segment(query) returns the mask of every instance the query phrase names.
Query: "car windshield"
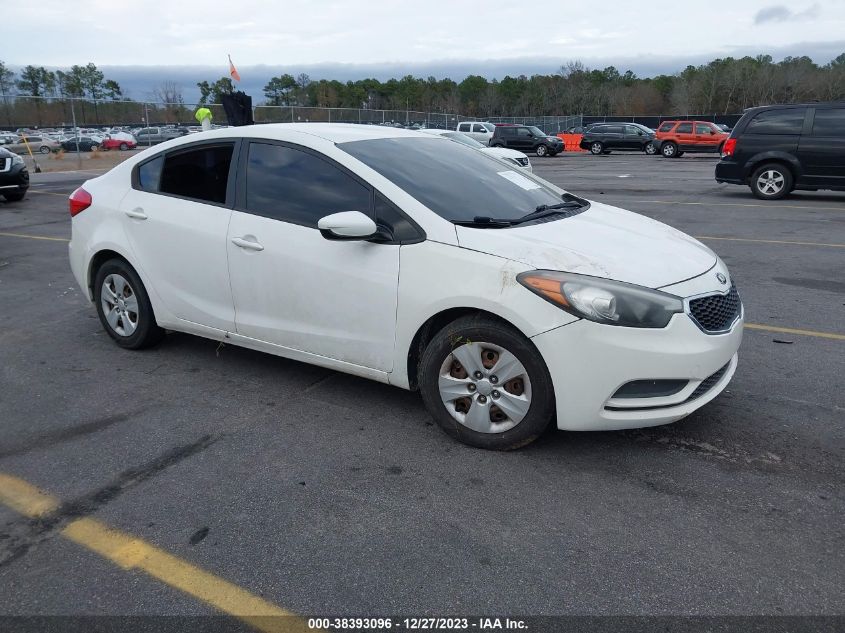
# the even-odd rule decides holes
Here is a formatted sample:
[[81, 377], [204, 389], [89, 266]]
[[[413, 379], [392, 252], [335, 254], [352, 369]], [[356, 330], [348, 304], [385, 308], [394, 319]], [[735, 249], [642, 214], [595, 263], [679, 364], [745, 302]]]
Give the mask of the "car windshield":
[[462, 133], [456, 132], [448, 132], [441, 135], [445, 137], [457, 142], [477, 149], [486, 147], [486, 146], [472, 138]]
[[524, 173], [508, 169], [499, 161], [461, 144], [434, 138], [385, 138], [341, 143], [338, 147], [373, 169], [445, 219], [454, 222], [468, 222], [479, 216], [493, 219], [508, 220], [533, 212], [541, 205], [554, 205], [562, 202], [562, 196], [545, 182]]
[[529, 126], [529, 130], [536, 136], [546, 136], [546, 133], [541, 130], [535, 126]]

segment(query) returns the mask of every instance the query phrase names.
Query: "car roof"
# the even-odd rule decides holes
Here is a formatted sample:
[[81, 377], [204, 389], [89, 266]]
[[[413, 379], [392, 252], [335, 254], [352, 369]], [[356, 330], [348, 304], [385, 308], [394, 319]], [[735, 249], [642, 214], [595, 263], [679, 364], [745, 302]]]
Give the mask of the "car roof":
[[427, 134], [423, 132], [387, 126], [346, 123], [275, 123], [247, 126], [231, 127], [202, 132], [203, 139], [249, 136], [258, 131], [262, 137], [272, 139], [285, 140], [285, 132], [294, 132], [303, 133], [318, 137], [333, 143], [341, 143], [353, 141], [408, 137], [431, 138], [431, 134]]
[[756, 112], [771, 109], [807, 108], [808, 107], [820, 107], [824, 108], [833, 107], [845, 107], [845, 101], [829, 101], [825, 102], [810, 102], [786, 104], [774, 104], [764, 105], [748, 108], [743, 112]]

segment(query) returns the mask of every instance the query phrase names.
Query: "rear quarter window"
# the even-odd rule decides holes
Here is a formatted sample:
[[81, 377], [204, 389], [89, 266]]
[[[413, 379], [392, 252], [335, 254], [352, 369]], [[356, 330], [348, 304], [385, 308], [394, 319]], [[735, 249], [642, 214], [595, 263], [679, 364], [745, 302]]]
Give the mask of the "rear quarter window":
[[804, 108], [792, 108], [788, 109], [763, 111], [755, 115], [746, 128], [745, 133], [750, 134], [783, 135], [786, 134], [800, 134], [802, 130], [806, 111]]
[[833, 136], [845, 138], [845, 108], [834, 108], [830, 109], [817, 109], [815, 113], [812, 132], [814, 136]]

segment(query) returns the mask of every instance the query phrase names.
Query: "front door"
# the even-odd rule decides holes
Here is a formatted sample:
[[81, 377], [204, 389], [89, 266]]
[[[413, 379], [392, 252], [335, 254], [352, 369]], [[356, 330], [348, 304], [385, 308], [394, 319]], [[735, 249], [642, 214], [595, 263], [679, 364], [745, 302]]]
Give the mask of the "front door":
[[324, 238], [316, 226], [320, 218], [336, 212], [355, 210], [373, 216], [374, 190], [322, 155], [301, 147], [269, 141], [251, 141], [242, 165], [243, 191], [232, 216], [227, 243], [231, 285], [234, 299], [238, 335], [381, 371], [391, 371], [394, 345], [399, 271], [399, 245], [356, 241], [337, 241]]
[[235, 142], [206, 143], [179, 148], [141, 164], [133, 177], [133, 185], [120, 204], [120, 217], [139, 266], [168, 310], [180, 319], [225, 331], [234, 331], [234, 308], [230, 290], [226, 257], [226, 235], [234, 201], [234, 170], [230, 170], [235, 152]]

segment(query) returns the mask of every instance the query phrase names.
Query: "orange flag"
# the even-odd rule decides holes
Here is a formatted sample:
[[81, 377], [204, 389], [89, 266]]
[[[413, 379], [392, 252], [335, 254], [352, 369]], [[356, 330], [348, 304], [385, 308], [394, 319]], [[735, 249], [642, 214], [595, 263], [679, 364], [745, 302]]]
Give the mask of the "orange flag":
[[234, 80], [240, 82], [241, 78], [231, 59], [230, 54], [229, 57], [230, 75]]

